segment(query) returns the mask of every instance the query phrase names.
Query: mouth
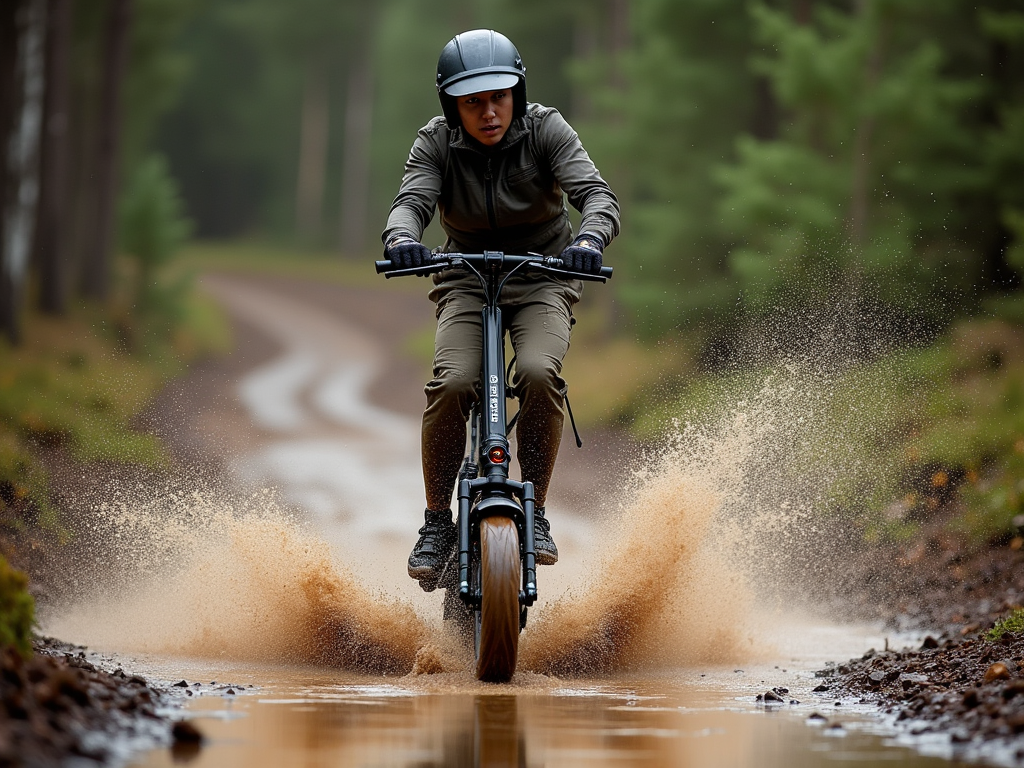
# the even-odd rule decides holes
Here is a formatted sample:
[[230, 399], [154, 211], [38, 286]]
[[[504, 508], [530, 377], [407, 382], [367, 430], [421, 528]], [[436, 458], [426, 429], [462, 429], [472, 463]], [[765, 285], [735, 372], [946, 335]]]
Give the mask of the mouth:
[[480, 128], [481, 133], [488, 136], [492, 136], [497, 134], [501, 130], [502, 126], [500, 125], [488, 125]]

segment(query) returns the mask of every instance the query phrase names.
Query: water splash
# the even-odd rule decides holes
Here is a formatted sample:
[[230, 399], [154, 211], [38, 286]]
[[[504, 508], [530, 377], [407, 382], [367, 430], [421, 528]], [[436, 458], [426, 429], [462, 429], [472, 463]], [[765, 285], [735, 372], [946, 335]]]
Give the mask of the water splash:
[[[818, 579], [827, 563], [815, 556], [828, 541], [841, 541], [845, 532], [831, 513], [878, 483], [885, 469], [868, 459], [859, 408], [886, 409], [888, 394], [872, 380], [859, 384], [850, 375], [856, 363], [822, 344], [813, 355], [781, 353], [745, 366], [745, 373], [721, 379], [712, 406], [675, 415], [656, 446], [645, 452], [622, 493], [582, 582], [532, 615], [521, 645], [521, 670], [572, 676], [620, 669], [745, 661], [766, 651], [756, 639], [763, 627], [755, 608], [787, 582]], [[336, 563], [325, 541], [263, 494], [245, 499], [207, 491], [153, 493], [140, 488], [97, 506], [89, 537], [114, 558], [101, 589], [50, 615], [44, 629], [69, 640], [116, 650], [282, 663], [313, 663], [387, 674], [451, 672], [470, 663], [438, 624], [422, 619], [408, 603], [368, 591], [350, 571]], [[551, 585], [558, 577], [544, 570], [540, 576]]]
[[79, 598], [70, 608], [56, 613], [45, 624], [46, 631], [66, 639], [121, 651], [282, 663], [313, 663], [387, 674], [408, 673], [429, 631], [410, 606], [363, 589], [354, 576], [334, 562], [327, 545], [266, 496], [234, 501], [196, 492], [183, 495], [173, 493], [141, 504], [125, 500], [97, 507], [90, 538], [115, 543], [111, 549], [117, 558], [115, 577], [96, 593]]

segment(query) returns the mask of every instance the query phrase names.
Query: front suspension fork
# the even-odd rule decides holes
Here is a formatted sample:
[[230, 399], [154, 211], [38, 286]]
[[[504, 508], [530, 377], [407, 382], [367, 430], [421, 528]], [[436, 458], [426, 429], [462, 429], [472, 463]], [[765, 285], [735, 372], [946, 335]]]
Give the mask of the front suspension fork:
[[520, 483], [509, 480], [500, 483], [484, 478], [471, 479], [464, 478], [459, 481], [458, 496], [458, 515], [459, 561], [458, 581], [460, 598], [471, 607], [479, 606], [481, 596], [473, 591], [470, 581], [470, 564], [473, 522], [471, 516], [473, 494], [484, 487], [497, 485], [519, 497], [522, 503], [521, 547], [524, 567], [520, 603], [525, 606], [531, 606], [537, 599], [535, 536], [535, 498], [533, 482]]

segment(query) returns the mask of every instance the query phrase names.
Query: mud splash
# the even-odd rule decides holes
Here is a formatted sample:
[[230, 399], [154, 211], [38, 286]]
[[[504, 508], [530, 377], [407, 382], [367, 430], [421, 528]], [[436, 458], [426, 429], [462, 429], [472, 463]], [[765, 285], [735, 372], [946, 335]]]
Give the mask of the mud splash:
[[[886, 408], [885, 390], [850, 383], [849, 367], [836, 358], [785, 356], [722, 382], [712, 405], [666, 425], [665, 436], [639, 459], [631, 480], [609, 511], [609, 521], [581, 581], [532, 615], [521, 643], [520, 670], [568, 677], [624, 669], [738, 662], [766, 655], [764, 604], [780, 597], [780, 585], [819, 578], [824, 544], [843, 540], [843, 528], [830, 515], [864, 490], [877, 487], [885, 469], [866, 461], [857, 408]], [[370, 591], [332, 557], [331, 548], [312, 527], [298, 523], [267, 494], [241, 499], [226, 493], [166, 491], [153, 500], [151, 492], [140, 490], [97, 507], [90, 535], [113, 555], [114, 583], [80, 599], [45, 623], [46, 631], [68, 640], [122, 651], [282, 663], [311, 663], [381, 674], [450, 674], [471, 666], [466, 654], [435, 620], [423, 620], [409, 603]], [[558, 570], [540, 572], [545, 596], [557, 594]]]
[[523, 638], [522, 661], [526, 669], [570, 676], [623, 669], [750, 661], [772, 655], [772, 603], [792, 614], [794, 599], [807, 600], [807, 586], [837, 576], [826, 552], [844, 556], [853, 518], [843, 504], [863, 490], [878, 487], [889, 470], [872, 461], [864, 448], [867, 437], [848, 399], [853, 397], [859, 407], [887, 408], [883, 392], [862, 387], [848, 375], [851, 369], [834, 358], [827, 363], [788, 359], [720, 386], [718, 406], [674, 420], [665, 437], [641, 459], [603, 540], [610, 542], [605, 552], [595, 552], [594, 563], [579, 585], [538, 615]]
[[93, 538], [117, 543], [118, 578], [45, 622], [45, 631], [68, 640], [121, 651], [280, 663], [312, 663], [382, 674], [408, 673], [429, 631], [410, 606], [363, 589], [353, 575], [333, 562], [329, 547], [265, 496], [234, 503], [195, 492], [184, 496], [173, 494], [145, 504], [122, 501], [99, 508], [93, 526]]

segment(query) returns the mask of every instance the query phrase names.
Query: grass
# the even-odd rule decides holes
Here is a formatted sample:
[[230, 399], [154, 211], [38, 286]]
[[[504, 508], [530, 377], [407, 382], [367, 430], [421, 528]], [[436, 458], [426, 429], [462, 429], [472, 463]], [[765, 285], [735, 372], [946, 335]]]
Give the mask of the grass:
[[[1014, 531], [1013, 519], [1024, 512], [1024, 329], [999, 319], [975, 319], [958, 323], [943, 337], [928, 346], [892, 351], [878, 358], [814, 372], [795, 386], [820, 389], [808, 397], [819, 432], [811, 437], [829, 445], [827, 450], [839, 451], [871, 481], [865, 483], [854, 477], [838, 477], [823, 496], [827, 504], [865, 513], [872, 536], [901, 539], [913, 535], [920, 521], [930, 516], [938, 507], [956, 499], [959, 508], [948, 527], [977, 545], [998, 541]], [[753, 396], [772, 373], [778, 379], [781, 366], [691, 377], [679, 395], [640, 409], [632, 429], [640, 438], [650, 438], [664, 431], [673, 418], [714, 421]]]
[[106, 309], [76, 304], [62, 318], [28, 312], [23, 321], [24, 338], [17, 348], [0, 338], [0, 519], [16, 527], [30, 520], [61, 533], [57, 512], [50, 503], [47, 472], [40, 458], [40, 450], [58, 448], [78, 462], [117, 462], [159, 467], [167, 461], [167, 454], [157, 438], [135, 428], [134, 421], [167, 380], [181, 371], [189, 360], [226, 349], [231, 343], [226, 323], [213, 303], [179, 280], [173, 304], [164, 312], [143, 316], [131, 312], [122, 287], [130, 283], [129, 266], [121, 262], [114, 298]]
[[1018, 608], [995, 624], [995, 626], [987, 633], [986, 638], [990, 641], [999, 641], [1006, 633], [1011, 632], [1015, 634], [1024, 633], [1024, 608]]
[[28, 582], [25, 574], [11, 567], [4, 557], [0, 556], [0, 648], [13, 646], [21, 656], [26, 658], [32, 654], [31, 634], [34, 623], [34, 601], [28, 591]]

